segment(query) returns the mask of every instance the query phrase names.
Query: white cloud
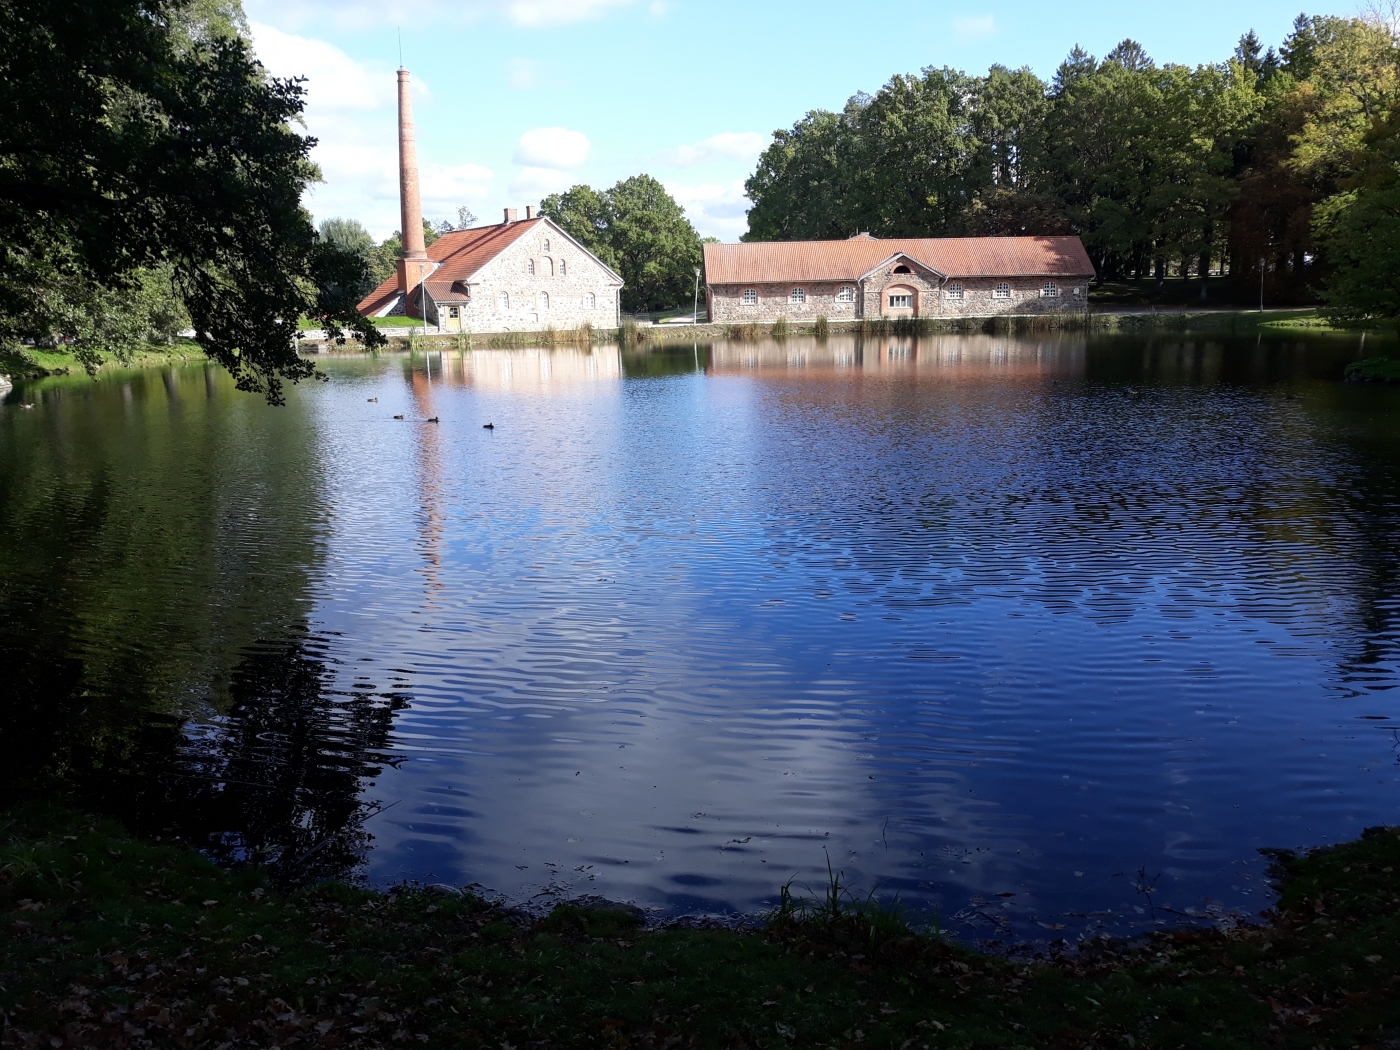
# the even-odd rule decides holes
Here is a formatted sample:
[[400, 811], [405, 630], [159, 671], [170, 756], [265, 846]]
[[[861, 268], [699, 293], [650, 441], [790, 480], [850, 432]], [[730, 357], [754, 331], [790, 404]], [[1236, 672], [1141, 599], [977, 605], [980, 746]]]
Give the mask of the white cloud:
[[751, 132], [727, 132], [718, 134], [694, 144], [682, 145], [661, 155], [661, 161], [676, 167], [691, 167], [716, 161], [740, 161], [746, 164], [752, 164], [768, 145], [768, 138], [762, 134]]
[[[399, 227], [396, 114], [396, 82], [393, 70], [386, 65], [358, 62], [327, 41], [287, 33], [257, 21], [251, 25], [257, 55], [273, 75], [307, 77], [306, 130], [319, 140], [311, 155], [322, 171], [323, 181], [310, 189], [307, 203], [318, 220], [337, 215], [359, 219], [380, 240]], [[425, 214], [432, 219], [455, 218], [457, 207], [467, 205], [480, 213], [494, 176], [488, 169], [471, 163], [454, 166], [426, 163], [420, 165], [420, 180]], [[426, 84], [414, 79], [415, 101], [424, 101], [432, 97]]]
[[747, 212], [751, 204], [744, 192], [743, 180], [736, 180], [729, 184], [709, 183], [694, 185], [667, 183], [665, 188], [675, 200], [685, 208], [688, 218], [703, 236], [713, 236], [725, 240], [735, 240], [747, 230]]
[[959, 40], [965, 41], [992, 35], [995, 31], [995, 18], [992, 14], [983, 16], [962, 16], [954, 18], [953, 23], [954, 36]]
[[512, 180], [509, 188], [513, 200], [537, 201], [544, 196], [568, 189], [575, 183], [575, 179], [571, 173], [552, 168], [534, 167], [527, 166], [520, 169]]
[[583, 133], [560, 127], [531, 129], [521, 136], [514, 151], [513, 162], [528, 168], [552, 169], [566, 171], [577, 168], [586, 161], [592, 145]]
[[505, 21], [523, 28], [544, 28], [566, 25], [602, 17], [615, 10], [630, 6], [635, 0], [506, 0], [416, 0], [348, 0], [247, 0], [245, 6], [251, 18], [289, 28], [332, 25], [339, 29], [361, 30], [377, 26], [416, 25], [427, 23], [460, 25], [484, 21]]
[[513, 0], [505, 6], [509, 17], [516, 25], [530, 27], [560, 25], [593, 19], [607, 14], [610, 10], [630, 5], [633, 0]]

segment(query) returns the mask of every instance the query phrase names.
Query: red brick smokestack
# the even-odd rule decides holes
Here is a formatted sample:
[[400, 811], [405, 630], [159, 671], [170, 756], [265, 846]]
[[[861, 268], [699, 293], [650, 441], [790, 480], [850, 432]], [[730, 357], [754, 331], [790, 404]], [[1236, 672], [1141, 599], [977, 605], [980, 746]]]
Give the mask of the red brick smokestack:
[[415, 302], [411, 294], [433, 267], [426, 254], [423, 231], [418, 166], [416, 156], [415, 134], [411, 104], [410, 73], [401, 67], [398, 71], [399, 171], [400, 178], [402, 254], [398, 266], [399, 290], [407, 297], [406, 312], [413, 316], [422, 316], [421, 304]]

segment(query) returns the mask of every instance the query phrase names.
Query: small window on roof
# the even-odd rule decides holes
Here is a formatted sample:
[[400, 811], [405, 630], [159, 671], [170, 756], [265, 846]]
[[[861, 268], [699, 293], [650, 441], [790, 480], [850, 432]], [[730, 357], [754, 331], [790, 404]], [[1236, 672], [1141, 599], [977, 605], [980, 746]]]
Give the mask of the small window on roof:
[[961, 300], [964, 296], [964, 286], [960, 283], [954, 282], [947, 285], [945, 291], [946, 296], [950, 299]]
[[839, 303], [850, 303], [854, 301], [855, 297], [854, 288], [848, 286], [840, 288], [835, 297], [835, 301]]
[[789, 301], [790, 305], [803, 305], [806, 301], [806, 293], [804, 288], [798, 287], [791, 290], [789, 297]]
[[1000, 282], [995, 287], [993, 291], [993, 298], [998, 299], [1011, 299], [1011, 287], [1009, 283], [1005, 282]]

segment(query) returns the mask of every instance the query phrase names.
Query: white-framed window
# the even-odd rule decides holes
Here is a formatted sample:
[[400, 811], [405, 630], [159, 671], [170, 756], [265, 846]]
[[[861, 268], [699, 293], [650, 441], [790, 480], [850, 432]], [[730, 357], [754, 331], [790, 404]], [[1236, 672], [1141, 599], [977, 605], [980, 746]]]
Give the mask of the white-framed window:
[[586, 309], [591, 310], [595, 309], [597, 304], [596, 295], [590, 292], [584, 296], [584, 305]]
[[1075, 286], [1073, 289], [1073, 297], [1077, 299], [1083, 297], [1084, 289], [1080, 286]]
[[499, 310], [503, 311], [508, 310], [510, 305], [509, 296], [506, 291], [500, 291], [497, 295], [497, 305]]
[[549, 293], [541, 291], [543, 292], [538, 293], [537, 299], [538, 309], [541, 311], [545, 311], [549, 309]]
[[1048, 281], [1041, 287], [1041, 297], [1046, 298], [1059, 298], [1061, 294], [1060, 287], [1056, 282]]
[[804, 305], [806, 301], [806, 293], [804, 288], [797, 287], [791, 290], [789, 297], [789, 301], [790, 305]]
[[912, 293], [904, 292], [895, 292], [888, 296], [889, 307], [893, 309], [912, 309], [913, 303], [913, 297]]
[[855, 292], [854, 288], [848, 286], [840, 288], [835, 297], [835, 301], [839, 303], [850, 303], [854, 302], [855, 296]]
[[995, 287], [993, 291], [993, 299], [1011, 299], [1011, 285], [1007, 282], [1000, 282]]
[[543, 247], [543, 252], [547, 253], [551, 251], [551, 241], [547, 238], [543, 240], [542, 248]]
[[455, 306], [449, 306], [448, 315], [451, 318], [459, 318], [460, 314], [459, 307]]
[[945, 294], [948, 299], [960, 300], [964, 298], [964, 286], [958, 282], [954, 282], [947, 285], [945, 289]]
[[567, 276], [567, 265], [566, 260], [560, 259], [558, 265], [558, 272], [561, 277]]
[[536, 273], [536, 263], [534, 259], [528, 259], [526, 265], [526, 271], [527, 275], [534, 276]]
[[741, 298], [742, 305], [751, 306], [757, 305], [758, 301], [758, 295], [755, 289], [750, 288], [743, 291]]

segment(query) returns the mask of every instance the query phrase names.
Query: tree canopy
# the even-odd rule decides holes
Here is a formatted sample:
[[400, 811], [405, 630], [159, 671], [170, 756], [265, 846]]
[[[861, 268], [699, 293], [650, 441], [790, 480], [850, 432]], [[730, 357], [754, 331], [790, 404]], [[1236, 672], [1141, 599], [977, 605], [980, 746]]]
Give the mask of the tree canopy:
[[630, 311], [658, 310], [689, 301], [693, 291], [695, 270], [702, 265], [702, 241], [680, 206], [657, 180], [645, 174], [629, 178], [602, 192], [581, 184], [563, 193], [545, 197], [540, 209], [576, 240], [621, 275], [625, 283], [621, 296], [622, 309]]
[[268, 77], [242, 35], [242, 12], [232, 0], [0, 0], [0, 99], [7, 117], [0, 125], [0, 342], [76, 337], [79, 350], [122, 349], [123, 331], [101, 323], [74, 328], [65, 319], [91, 315], [95, 303], [117, 312], [153, 280], [168, 287], [207, 353], [230, 370], [240, 387], [280, 401], [283, 382], [309, 378], [315, 368], [296, 353], [297, 320], [305, 314], [322, 319], [335, 339], [349, 333], [375, 344], [383, 337], [355, 313], [351, 290], [364, 281], [364, 258], [318, 237], [301, 202], [303, 191], [319, 175], [308, 154], [315, 141], [292, 130], [305, 102], [301, 83]]
[[[1339, 306], [1387, 234], [1382, 215], [1391, 191], [1385, 152], [1393, 147], [1400, 53], [1392, 22], [1369, 14], [1358, 18], [1299, 16], [1285, 42], [1267, 49], [1251, 30], [1221, 62], [1192, 67], [1155, 61], [1138, 42], [1126, 39], [1100, 60], [1076, 46], [1047, 84], [1028, 71], [995, 66], [983, 77], [941, 67], [894, 77], [874, 95], [857, 94], [838, 112], [814, 110], [788, 129], [777, 130], [745, 187], [753, 203], [746, 240], [841, 238], [864, 230], [880, 236], [1078, 233], [1104, 277], [1229, 272], [1240, 283], [1259, 284], [1261, 258], [1268, 292], [1275, 300], [1311, 295], [1339, 266], [1332, 295]], [[1349, 238], [1371, 230], [1365, 251]]]

